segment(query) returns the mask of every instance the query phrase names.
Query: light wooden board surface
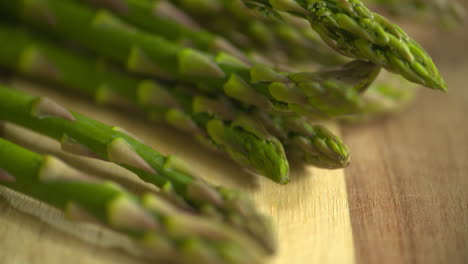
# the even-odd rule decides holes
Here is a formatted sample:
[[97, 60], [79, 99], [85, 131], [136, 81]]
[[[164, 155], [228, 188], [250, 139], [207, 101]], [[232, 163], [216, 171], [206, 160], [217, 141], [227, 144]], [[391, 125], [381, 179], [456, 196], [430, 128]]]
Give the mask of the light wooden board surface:
[[[277, 229], [281, 249], [278, 256], [268, 262], [278, 264], [335, 263], [468, 263], [468, 110], [468, 92], [465, 81], [468, 77], [468, 59], [458, 53], [466, 44], [464, 36], [453, 36], [447, 39], [433, 40], [429, 45], [442, 67], [451, 90], [448, 94], [426, 91], [404, 115], [364, 125], [332, 126], [337, 132], [341, 131], [353, 151], [353, 163], [345, 170], [330, 171], [308, 168], [292, 172], [292, 183], [286, 186], [280, 186], [242, 171], [233, 163], [212, 152], [207, 151], [182, 135], [162, 127], [93, 106], [81, 100], [70, 100], [48, 89], [38, 88], [22, 82], [14, 82], [15, 86], [34, 92], [46, 93], [67, 106], [106, 122], [124, 127], [164, 153], [176, 154], [192, 164], [205, 177], [214, 182], [243, 189], [251, 194], [261, 209], [272, 218]], [[147, 263], [115, 246], [133, 249], [126, 239], [92, 226], [69, 224], [57, 211], [0, 187], [0, 264], [77, 263]], [[455, 41], [453, 50], [443, 50], [440, 46]]]

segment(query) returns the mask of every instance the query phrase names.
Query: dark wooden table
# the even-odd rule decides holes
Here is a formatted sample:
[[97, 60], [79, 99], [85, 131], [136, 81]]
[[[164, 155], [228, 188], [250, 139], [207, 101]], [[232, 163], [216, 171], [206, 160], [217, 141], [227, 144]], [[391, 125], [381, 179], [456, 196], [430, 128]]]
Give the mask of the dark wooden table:
[[449, 91], [446, 95], [438, 92], [422, 91], [415, 104], [404, 114], [394, 118], [359, 126], [346, 126], [342, 128], [346, 141], [354, 151], [354, 163], [345, 171], [357, 263], [468, 263], [468, 33], [456, 32], [433, 37], [425, 36], [424, 40], [439, 65], [449, 85]]

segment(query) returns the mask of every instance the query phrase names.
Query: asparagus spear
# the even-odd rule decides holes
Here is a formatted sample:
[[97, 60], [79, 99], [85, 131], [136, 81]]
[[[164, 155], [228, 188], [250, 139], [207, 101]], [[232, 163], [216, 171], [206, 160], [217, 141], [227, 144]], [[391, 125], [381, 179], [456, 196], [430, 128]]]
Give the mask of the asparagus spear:
[[379, 117], [400, 112], [406, 108], [415, 97], [418, 88], [416, 84], [407, 81], [399, 76], [394, 76], [386, 74], [379, 77], [379, 79], [370, 86], [363, 98], [365, 102], [364, 106], [359, 114], [349, 116], [341, 118], [340, 119], [351, 122], [366, 121]]
[[[243, 166], [250, 167], [266, 175], [280, 175], [269, 177], [281, 183], [287, 174], [287, 169], [279, 166], [287, 166], [280, 143], [261, 127], [248, 118], [243, 113], [236, 118], [236, 108], [225, 98], [220, 98], [221, 102], [196, 94], [192, 94], [178, 88], [166, 89], [163, 84], [131, 77], [125, 74], [106, 68], [102, 61], [94, 63], [86, 57], [75, 55], [17, 28], [10, 28], [0, 23], [0, 39], [8, 43], [0, 52], [0, 64], [12, 70], [16, 70], [26, 76], [37, 78], [44, 81], [57, 83], [88, 95], [105, 104], [114, 103], [121, 104], [128, 100], [130, 105], [136, 105], [146, 112], [149, 117], [158, 121], [163, 120], [175, 127], [195, 135], [200, 140], [228, 153]], [[272, 133], [281, 139], [282, 143], [289, 145], [289, 131], [296, 127], [289, 124], [288, 117], [278, 117], [274, 119], [285, 120], [276, 122], [285, 133]], [[215, 122], [225, 124], [222, 130], [208, 130], [206, 125]], [[333, 167], [342, 167], [346, 165], [339, 158]], [[322, 155], [326, 158], [329, 152], [314, 151], [314, 155]], [[223, 134], [237, 133], [236, 137], [231, 140]], [[49, 71], [55, 72], [61, 78], [51, 78]], [[238, 151], [251, 145], [256, 147], [243, 151]], [[315, 165], [321, 165], [310, 161], [304, 158], [305, 162]], [[266, 164], [263, 160], [271, 161], [272, 165]], [[271, 155], [282, 155], [277, 157]], [[176, 118], [181, 116], [185, 118]], [[233, 140], [238, 138], [242, 140]]]
[[[325, 65], [335, 65], [345, 63], [344, 57], [335, 52], [323, 43], [314, 31], [310, 28], [309, 24], [305, 19], [306, 25], [304, 26], [302, 19], [288, 14], [284, 12], [280, 13], [282, 22], [275, 19], [265, 19], [261, 20], [262, 16], [255, 15], [255, 12], [248, 12], [248, 7], [245, 6], [242, 0], [222, 0], [225, 6], [233, 16], [238, 17], [247, 23], [254, 21], [262, 21], [265, 25], [266, 30], [271, 31], [278, 40], [279, 44], [288, 56], [289, 60], [286, 62], [295, 64], [304, 62]], [[290, 23], [283, 23], [287, 21]]]
[[[347, 167], [350, 157], [349, 149], [342, 141], [323, 126], [313, 126], [308, 124], [310, 121], [303, 117], [293, 116], [277, 116], [258, 111], [251, 114], [265, 127], [266, 131], [260, 126], [253, 123], [249, 120], [248, 127], [256, 128], [257, 133], [265, 134], [269, 133], [280, 139], [288, 155], [308, 164], [323, 168], [333, 169]], [[207, 101], [206, 99], [197, 105], [209, 105], [203, 108], [208, 112], [213, 113], [217, 116], [223, 116], [224, 113], [235, 112], [236, 108], [227, 101], [221, 103], [214, 101]]]
[[[110, 14], [103, 11], [97, 12], [83, 6], [78, 5], [71, 0], [23, 0], [14, 2], [1, 0], [0, 6], [5, 14], [15, 16], [35, 27], [78, 42], [114, 60], [127, 65], [127, 69], [134, 72], [149, 73], [156, 73], [163, 77], [173, 77], [181, 81], [197, 84], [198, 88], [206, 92], [217, 92], [221, 90], [229, 96], [244, 103], [256, 106], [270, 111], [306, 114], [316, 112], [324, 116], [348, 114], [357, 111], [360, 105], [358, 90], [369, 84], [375, 77], [379, 68], [369, 63], [359, 62], [346, 67], [347, 74], [355, 74], [359, 77], [347, 79], [350, 83], [343, 82], [331, 73], [326, 79], [310, 74], [301, 73], [295, 74], [281, 74], [266, 66], [258, 65], [251, 67], [226, 54], [218, 54], [215, 59], [208, 55], [192, 49], [182, 47], [158, 37], [146, 34], [125, 24]], [[344, 72], [340, 69], [336, 75], [340, 75]]]
[[282, 48], [288, 51], [288, 64], [306, 63], [311, 64], [336, 65], [344, 62], [337, 53], [333, 51], [316, 39], [310, 36], [305, 30], [297, 28], [285, 23], [276, 23], [272, 26], [272, 30], [281, 42]]
[[220, 52], [224, 52], [234, 56], [240, 59], [247, 64], [251, 63], [250, 59], [244, 55], [244, 53], [227, 40], [202, 29], [195, 21], [167, 0], [122, 0], [118, 1], [96, 0], [80, 0], [98, 7], [106, 8], [117, 14], [129, 23], [161, 36], [169, 40], [184, 43], [188, 43], [196, 49], [214, 53]]
[[168, 259], [180, 259], [185, 262], [194, 263], [244, 263], [248, 261], [259, 262], [261, 258], [254, 245], [247, 239], [235, 232], [229, 227], [215, 221], [181, 211], [154, 194], [146, 193], [139, 197], [128, 192], [117, 184], [100, 180], [94, 176], [82, 173], [56, 158], [48, 155], [40, 155], [18, 146], [0, 137], [0, 170], [3, 174], [0, 184], [43, 201], [64, 211], [67, 216], [74, 220], [96, 222], [132, 237], [149, 249], [150, 256]]
[[142, 195], [148, 192], [154, 193], [157, 191], [158, 195], [184, 211], [193, 213], [196, 211], [189, 204], [179, 196], [174, 196], [175, 193], [161, 189], [154, 185], [148, 184], [140, 180], [136, 174], [114, 163], [71, 153], [62, 149], [60, 142], [46, 136], [39, 134], [20, 126], [10, 123], [0, 121], [0, 136], [7, 140], [24, 148], [43, 155], [52, 155], [67, 163], [70, 167], [78, 168], [81, 172], [114, 182], [122, 186], [131, 192], [138, 195]]
[[351, 158], [349, 148], [342, 142], [340, 138], [335, 135], [325, 127], [321, 125], [311, 125], [309, 120], [299, 116], [285, 118], [277, 116], [271, 116], [260, 112], [255, 114], [271, 133], [281, 139], [285, 147], [286, 152], [290, 158], [308, 164], [321, 168], [334, 169], [342, 168], [347, 166]]
[[[255, 47], [257, 43], [249, 35], [249, 28], [236, 23], [225, 13], [221, 2], [216, 0], [214, 1], [210, 0], [206, 1], [202, 0], [176, 0], [172, 2], [191, 16], [198, 19], [196, 20], [202, 23], [204, 27], [217, 34], [225, 37], [245, 49], [251, 49]], [[269, 32], [261, 31], [263, 36], [258, 39], [262, 42], [268, 42], [271, 35]], [[216, 23], [210, 23], [210, 20], [213, 21], [213, 14], [217, 14]], [[264, 32], [267, 34], [265, 38]]]
[[210, 215], [216, 218], [221, 218], [253, 237], [269, 252], [274, 252], [274, 242], [269, 225], [265, 222], [265, 218], [256, 211], [252, 203], [245, 197], [238, 192], [220, 187], [215, 187], [196, 177], [189, 175], [187, 171], [169, 157], [164, 156], [123, 132], [76, 113], [70, 112], [61, 106], [46, 98], [34, 97], [0, 86], [0, 120], [8, 121], [28, 128], [32, 130], [60, 141], [65, 150], [75, 153], [103, 159], [116, 163], [138, 175], [141, 179], [160, 187], [178, 194], [199, 211]]
[[271, 13], [279, 15], [276, 10], [285, 12], [305, 18], [309, 21], [313, 29], [318, 32], [324, 41], [331, 47], [347, 56], [364, 60], [368, 60], [389, 70], [403, 76], [410, 81], [435, 89], [448, 90], [438, 70], [426, 52], [399, 27], [393, 24], [385, 18], [376, 13], [371, 12], [360, 0], [312, 0], [308, 1], [298, 0], [243, 0], [248, 6], [259, 10], [264, 13]]
[[[345, 63], [348, 59], [348, 58], [336, 52], [328, 46], [321, 40], [319, 35], [311, 28], [309, 23], [306, 19], [292, 15], [286, 12], [278, 12], [281, 16], [282, 21], [277, 23], [277, 27], [282, 27], [288, 30], [292, 28], [297, 29], [297, 34], [301, 35], [308, 40], [306, 48], [305, 46], [299, 50], [299, 53], [307, 53], [312, 54], [304, 57], [305, 58], [311, 58], [306, 60], [309, 64], [312, 63], [325, 66], [332, 65], [337, 65]], [[292, 32], [288, 34], [291, 35]]]
[[95, 98], [99, 103], [118, 104], [137, 106], [143, 110], [149, 118], [159, 121], [164, 121], [177, 128], [195, 135], [196, 138], [226, 153], [236, 162], [277, 182], [284, 183], [288, 182], [288, 163], [281, 143], [275, 138], [265, 133], [261, 133], [246, 116], [241, 116], [232, 111], [227, 114], [214, 116], [210, 106], [219, 105], [211, 99], [199, 96], [195, 97], [175, 89], [168, 89], [164, 84], [149, 80], [140, 79], [121, 72], [114, 71], [102, 62], [94, 62], [89, 58], [72, 53], [44, 41], [23, 30], [0, 24], [0, 40], [5, 40], [5, 45], [0, 51], [0, 64], [12, 70], [18, 71], [25, 75], [72, 88]]
[[284, 34], [280, 35], [275, 28], [277, 23], [269, 21], [266, 21], [249, 10], [239, 1], [227, 0], [229, 1], [218, 1], [209, 8], [204, 9], [199, 7], [206, 5], [203, 1], [190, 1], [188, 5], [186, 1], [175, 1], [179, 6], [195, 18], [206, 27], [217, 34], [225, 36], [228, 38], [235, 38], [237, 34], [231, 32], [242, 32], [249, 40], [247, 48], [257, 50], [261, 50], [262, 54], [266, 55], [274, 61], [280, 63], [287, 63], [293, 53], [290, 51], [295, 51], [297, 42], [288, 42], [294, 46], [287, 47], [282, 45], [284, 40]]
[[[270, 58], [279, 63], [285, 63], [308, 61], [312, 60], [331, 65], [330, 60], [335, 63], [340, 61], [335, 61], [336, 56], [327, 50], [323, 49], [323, 44], [318, 42], [316, 38], [312, 38], [295, 25], [290, 25], [270, 19], [266, 19], [257, 15], [251, 11], [239, 0], [228, 0], [216, 1], [211, 5], [199, 0], [197, 1], [175, 1], [176, 4], [190, 14], [206, 27], [217, 34], [225, 36], [228, 38], [235, 38], [237, 34], [229, 34], [233, 30], [237, 30], [242, 29], [251, 41], [249, 43], [249, 48], [260, 50]], [[211, 8], [201, 8], [208, 5]], [[225, 26], [228, 22], [231, 26]]]

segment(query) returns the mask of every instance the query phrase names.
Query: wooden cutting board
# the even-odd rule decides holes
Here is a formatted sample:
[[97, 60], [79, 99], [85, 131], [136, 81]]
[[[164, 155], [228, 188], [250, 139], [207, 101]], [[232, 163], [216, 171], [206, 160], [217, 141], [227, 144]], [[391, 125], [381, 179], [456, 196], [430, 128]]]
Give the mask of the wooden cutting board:
[[[176, 154], [191, 164], [200, 174], [213, 182], [242, 189], [251, 194], [260, 208], [271, 217], [278, 231], [281, 251], [268, 263], [283, 264], [322, 263], [468, 263], [468, 116], [468, 90], [466, 86], [468, 75], [468, 58], [459, 54], [466, 52], [464, 35], [454, 34], [428, 43], [452, 90], [447, 94], [425, 90], [411, 108], [402, 115], [362, 125], [329, 125], [343, 136], [353, 152], [353, 162], [347, 169], [330, 171], [311, 168], [295, 169], [291, 174], [292, 182], [286, 186], [280, 186], [262, 178], [246, 173], [232, 162], [203, 148], [185, 136], [163, 127], [98, 107], [80, 99], [72, 100], [50, 89], [15, 80], [10, 85], [35, 93], [46, 94], [67, 106], [105, 122], [123, 127], [163, 153]], [[5, 264], [66, 264], [148, 263], [137, 257], [133, 245], [124, 238], [94, 226], [73, 224], [63, 219], [62, 215], [52, 208], [0, 187], [0, 263]], [[442, 49], [449, 46], [453, 49]]]

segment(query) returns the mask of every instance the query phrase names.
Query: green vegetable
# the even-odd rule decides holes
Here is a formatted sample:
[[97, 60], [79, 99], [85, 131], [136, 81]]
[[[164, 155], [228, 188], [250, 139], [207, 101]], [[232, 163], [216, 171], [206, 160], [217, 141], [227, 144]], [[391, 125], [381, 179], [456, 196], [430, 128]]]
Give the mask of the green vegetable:
[[398, 73], [410, 81], [421, 84], [427, 87], [446, 91], [447, 87], [438, 70], [427, 53], [399, 27], [393, 24], [385, 18], [371, 11], [359, 0], [243, 0], [248, 6], [259, 10], [264, 13], [271, 13], [279, 15], [276, 11], [281, 11], [305, 18], [309, 21], [313, 29], [318, 32], [326, 43], [337, 51], [352, 58], [367, 60], [383, 67], [392, 72]]
[[132, 237], [148, 249], [148, 257], [169, 260], [181, 260], [193, 263], [243, 263], [250, 262], [259, 263], [260, 257], [250, 242], [228, 227], [214, 221], [180, 211], [156, 195], [148, 193], [140, 197], [134, 196], [121, 187], [113, 183], [104, 181], [74, 169], [53, 156], [43, 156], [20, 147], [6, 140], [0, 138], [0, 184], [17, 191], [45, 202], [64, 211], [68, 218], [78, 221], [89, 221], [100, 224]]
[[116, 17], [105, 11], [95, 11], [75, 3], [71, 0], [23, 0], [15, 2], [0, 0], [1, 11], [8, 15], [16, 16], [30, 25], [66, 39], [73, 40], [109, 58], [126, 65], [130, 71], [157, 75], [162, 78], [174, 78], [182, 82], [196, 84], [201, 90], [218, 94], [222, 91], [227, 95], [246, 104], [254, 105], [268, 111], [306, 114], [314, 111], [326, 116], [348, 114], [356, 111], [359, 106], [358, 90], [362, 86], [354, 87], [355, 83], [370, 83], [375, 77], [379, 67], [363, 62], [353, 64], [352, 71], [358, 72], [358, 78], [350, 84], [344, 83], [331, 74], [328, 79], [317, 79], [314, 74], [282, 74], [266, 66], [258, 65], [250, 67], [233, 57], [223, 53], [218, 54], [215, 58], [211, 56], [192, 49], [183, 47], [154, 35], [151, 35], [125, 24]]
[[418, 90], [418, 85], [409, 82], [399, 76], [387, 74], [381, 76], [371, 85], [363, 96], [364, 101], [364, 105], [360, 113], [353, 115], [341, 118], [340, 119], [347, 121], [355, 122], [372, 120], [383, 116], [398, 113], [402, 111], [413, 101]]
[[251, 63], [250, 59], [238, 48], [222, 37], [213, 34], [202, 28], [189, 16], [175, 6], [170, 1], [164, 0], [121, 0], [117, 1], [97, 0], [83, 0], [94, 6], [109, 9], [129, 23], [155, 34], [175, 42], [186, 43], [197, 49], [212, 53], [223, 52], [227, 53], [240, 59], [247, 64]]
[[342, 168], [347, 166], [351, 158], [349, 148], [344, 144], [340, 138], [335, 135], [325, 127], [321, 125], [310, 125], [311, 121], [299, 116], [293, 117], [289, 117], [269, 116], [263, 113], [257, 113], [259, 118], [269, 131], [283, 142], [287, 154], [292, 159], [321, 168], [334, 169]]
[[190, 175], [184, 167], [172, 157], [164, 156], [118, 129], [103, 124], [82, 115], [70, 112], [56, 103], [46, 98], [30, 96], [20, 92], [0, 86], [0, 119], [20, 125], [60, 141], [64, 150], [74, 153], [99, 158], [113, 162], [135, 173], [143, 180], [151, 183], [164, 189], [169, 193], [173, 191], [174, 196], [180, 196], [200, 212], [206, 213], [213, 217], [223, 219], [248, 234], [270, 252], [274, 252], [274, 242], [269, 225], [265, 222], [265, 218], [256, 211], [252, 203], [238, 192], [220, 187], [214, 187], [203, 180]]
[[24, 75], [71, 88], [94, 98], [98, 103], [137, 106], [144, 111], [148, 118], [158, 121], [164, 121], [177, 128], [192, 134], [198, 139], [226, 153], [236, 162], [277, 182], [282, 183], [288, 183], [288, 163], [281, 143], [275, 138], [266, 133], [259, 132], [261, 128], [257, 129], [246, 115], [241, 115], [232, 110], [225, 110], [223, 105], [208, 97], [197, 95], [175, 88], [169, 89], [165, 84], [150, 80], [145, 80], [112, 69], [102, 61], [96, 61], [56, 46], [41, 39], [24, 30], [0, 24], [0, 40], [5, 40], [5, 45], [0, 51], [0, 64], [14, 71], [18, 71]]

